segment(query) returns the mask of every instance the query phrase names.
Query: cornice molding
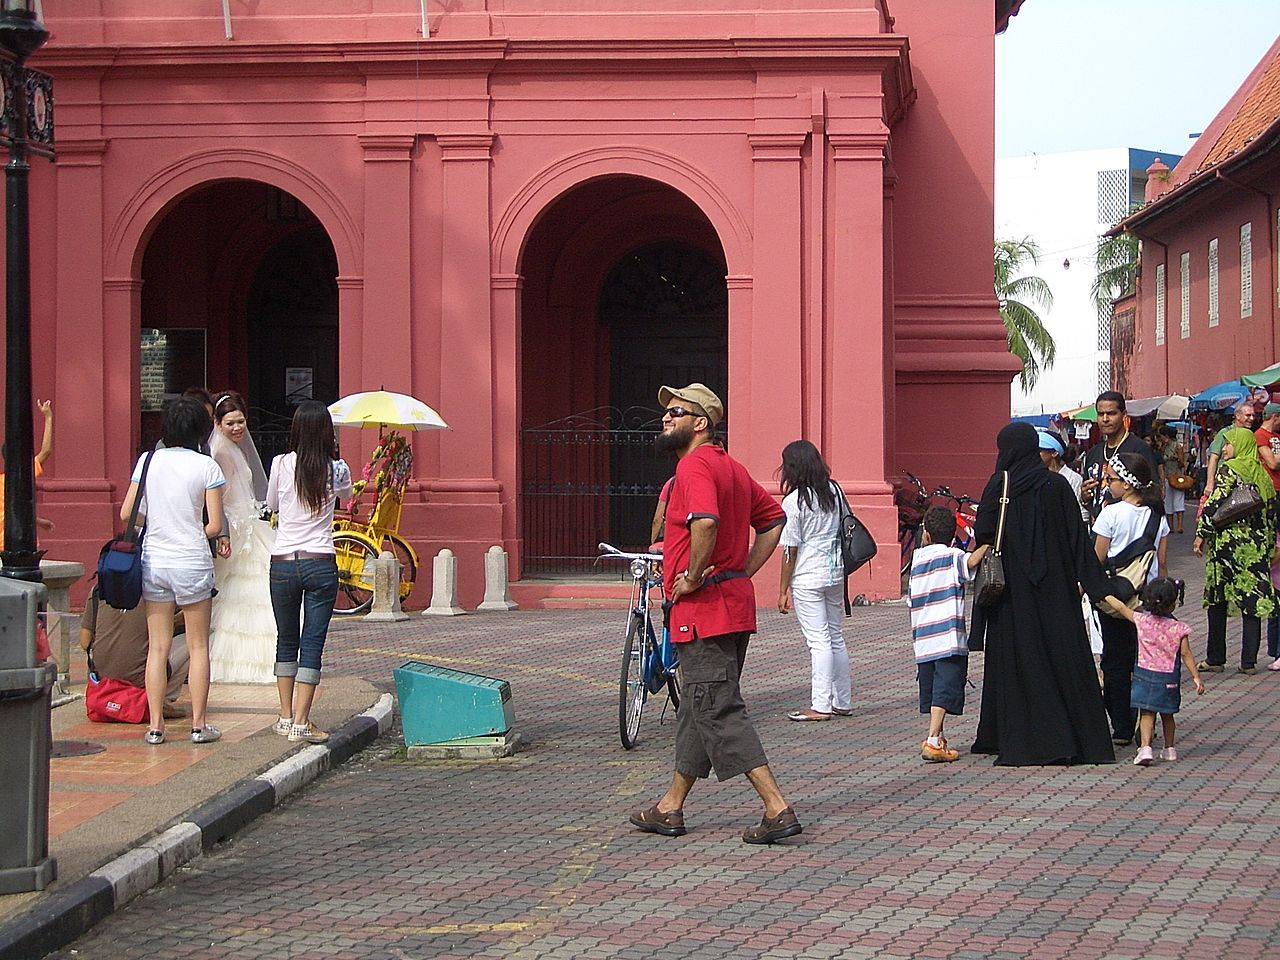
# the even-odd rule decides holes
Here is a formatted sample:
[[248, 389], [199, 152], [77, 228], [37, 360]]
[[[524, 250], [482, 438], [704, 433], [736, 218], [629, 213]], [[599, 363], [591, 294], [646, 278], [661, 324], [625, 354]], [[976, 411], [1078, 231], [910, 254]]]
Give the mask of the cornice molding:
[[356, 137], [364, 153], [364, 162], [409, 162], [417, 139], [415, 135], [387, 134], [361, 134]]
[[56, 154], [55, 161], [57, 167], [69, 168], [86, 167], [101, 167], [102, 158], [108, 148], [109, 140], [104, 138], [64, 139], [55, 143]]
[[441, 150], [441, 159], [445, 162], [468, 161], [488, 161], [492, 159], [491, 150], [496, 136], [490, 132], [471, 132], [467, 133], [437, 133], [435, 139]]
[[809, 136], [805, 133], [752, 133], [747, 136], [752, 149], [754, 161], [761, 162], [780, 161], [799, 162], [802, 149]]

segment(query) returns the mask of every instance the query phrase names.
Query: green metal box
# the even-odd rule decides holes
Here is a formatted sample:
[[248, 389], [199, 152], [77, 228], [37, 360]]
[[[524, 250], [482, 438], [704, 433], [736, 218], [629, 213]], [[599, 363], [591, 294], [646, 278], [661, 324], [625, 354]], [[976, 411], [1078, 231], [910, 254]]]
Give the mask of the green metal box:
[[392, 671], [396, 685], [406, 746], [437, 744], [466, 738], [499, 735], [511, 729], [515, 719], [508, 681], [471, 674], [444, 667], [411, 660]]

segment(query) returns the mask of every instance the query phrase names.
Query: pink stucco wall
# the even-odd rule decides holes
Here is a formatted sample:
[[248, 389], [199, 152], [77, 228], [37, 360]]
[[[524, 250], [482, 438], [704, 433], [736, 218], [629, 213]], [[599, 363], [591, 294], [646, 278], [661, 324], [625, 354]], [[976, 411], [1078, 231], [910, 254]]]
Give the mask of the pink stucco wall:
[[[1274, 197], [1280, 189], [1280, 168], [1256, 170], [1242, 181], [1253, 190], [1220, 182], [1195, 199], [1136, 229], [1143, 241], [1141, 271], [1138, 287], [1132, 390], [1134, 396], [1153, 396], [1176, 392], [1190, 395], [1207, 387], [1270, 366], [1280, 354], [1280, 332], [1277, 328], [1277, 287], [1276, 208], [1262, 193]], [[1242, 318], [1240, 290], [1240, 231], [1243, 223], [1252, 223], [1252, 316]], [[1209, 327], [1209, 242], [1218, 238], [1219, 288], [1219, 324]], [[1185, 252], [1190, 254], [1190, 337], [1181, 337], [1180, 257]], [[1165, 263], [1166, 335], [1164, 346], [1156, 344], [1156, 290], [1157, 266]]]
[[[341, 392], [385, 386], [425, 398], [454, 425], [446, 436], [422, 436], [404, 525], [425, 558], [446, 545], [460, 555], [464, 604], [482, 593], [481, 553], [496, 542], [520, 559], [518, 431], [525, 420], [523, 293], [548, 279], [527, 273], [526, 244], [546, 211], [567, 192], [595, 178], [640, 177], [682, 194], [721, 247], [728, 272], [731, 447], [762, 481], [772, 477], [782, 445], [802, 434], [817, 441], [886, 553], [855, 586], [877, 595], [897, 594], [896, 531], [890, 484], [902, 468], [975, 494], [990, 465], [993, 433], [1007, 419], [1009, 379], [1018, 366], [1007, 353], [991, 287], [994, 80], [992, 0], [893, 0], [890, 12], [877, 0], [655, 0], [632, 9], [604, 0], [470, 0], [428, 5], [430, 37], [420, 37], [420, 5], [408, 0], [261, 0], [247, 13], [232, 3], [234, 40], [225, 40], [217, 3], [168, 0], [162, 17], [144, 0], [69, 0], [45, 6], [54, 39], [39, 60], [57, 79], [58, 162], [33, 178], [36, 393], [56, 398], [59, 436], [39, 509], [58, 524], [50, 553], [88, 560], [107, 536], [139, 441], [137, 336], [144, 251], [167, 211], [194, 189], [220, 179], [260, 180], [297, 196], [326, 228], [338, 263]], [[546, 377], [573, 375], [573, 351], [546, 353]], [[344, 453], [355, 461], [368, 449], [344, 436]]]

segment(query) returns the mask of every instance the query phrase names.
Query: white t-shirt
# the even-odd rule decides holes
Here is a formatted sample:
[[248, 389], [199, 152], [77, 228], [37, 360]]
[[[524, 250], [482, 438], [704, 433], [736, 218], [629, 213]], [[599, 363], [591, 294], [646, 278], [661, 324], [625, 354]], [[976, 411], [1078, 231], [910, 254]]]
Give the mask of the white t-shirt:
[[323, 510], [314, 514], [300, 498], [295, 487], [297, 454], [292, 452], [276, 457], [273, 461], [268, 482], [266, 505], [270, 510], [278, 512], [277, 534], [273, 555], [284, 556], [298, 551], [331, 554], [335, 552], [332, 531], [335, 504], [337, 499], [350, 497], [352, 488], [351, 472], [344, 460], [331, 461], [331, 490]]
[[[206, 491], [224, 486], [226, 482], [222, 471], [212, 458], [186, 448], [164, 448], [153, 452], [138, 513], [147, 519], [142, 555], [143, 563], [152, 568], [177, 568], [195, 571], [213, 568], [213, 559], [205, 533], [203, 515]], [[140, 482], [145, 455], [138, 460], [131, 478], [134, 483]]]
[[[1114, 557], [1143, 535], [1150, 519], [1150, 508], [1136, 506], [1122, 501], [1109, 504], [1103, 508], [1093, 526], [1093, 533], [1111, 539], [1107, 557]], [[1156, 542], [1157, 552], [1160, 543], [1170, 531], [1167, 519], [1162, 516], [1157, 532]], [[1158, 551], [1148, 573], [1148, 582], [1160, 576]]]
[[[1059, 472], [1060, 476], [1066, 479], [1071, 487], [1076, 500], [1079, 504], [1083, 479], [1081, 475], [1069, 467], [1063, 466]], [[1082, 504], [1080, 510], [1082, 518], [1087, 525], [1090, 521], [1090, 517], [1087, 509]]]
[[798, 491], [793, 491], [785, 496], [781, 504], [787, 519], [780, 540], [781, 546], [796, 549], [797, 555], [791, 585], [806, 588], [823, 588], [840, 583], [844, 577], [839, 538], [839, 525], [842, 506], [838, 499], [833, 511], [823, 512], [813, 497], [811, 505], [802, 503]]

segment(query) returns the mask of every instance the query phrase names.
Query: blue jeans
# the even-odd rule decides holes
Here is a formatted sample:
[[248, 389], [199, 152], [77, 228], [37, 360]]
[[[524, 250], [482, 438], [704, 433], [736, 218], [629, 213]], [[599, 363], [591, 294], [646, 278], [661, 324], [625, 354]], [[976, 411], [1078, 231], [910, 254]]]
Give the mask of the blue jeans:
[[270, 594], [277, 627], [277, 644], [274, 674], [278, 677], [295, 677], [297, 682], [315, 685], [320, 681], [322, 653], [338, 591], [338, 574], [334, 558], [273, 560], [270, 566]]

